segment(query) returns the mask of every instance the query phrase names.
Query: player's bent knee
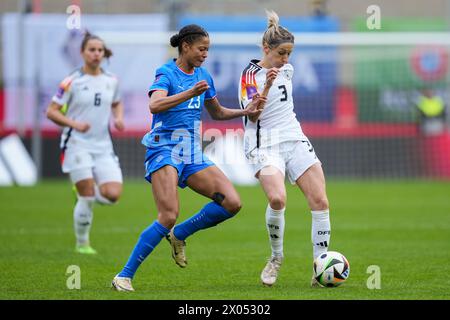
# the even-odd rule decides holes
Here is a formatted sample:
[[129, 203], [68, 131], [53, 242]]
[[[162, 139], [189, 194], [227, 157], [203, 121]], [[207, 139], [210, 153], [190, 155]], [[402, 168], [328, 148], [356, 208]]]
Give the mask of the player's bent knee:
[[223, 206], [229, 213], [235, 215], [241, 210], [242, 206], [240, 199], [236, 199], [234, 200], [225, 202]]
[[168, 229], [172, 229], [175, 224], [176, 224], [177, 220], [177, 218], [171, 217], [161, 217], [157, 220], [160, 221], [162, 225], [166, 227]]
[[274, 195], [269, 197], [269, 203], [271, 208], [275, 210], [280, 210], [284, 208], [286, 204], [286, 196], [285, 196], [281, 194], [277, 195]]
[[217, 192], [213, 194], [212, 199], [216, 204], [220, 205], [226, 209], [229, 213], [234, 215], [238, 213], [242, 207], [241, 202], [239, 198], [239, 196], [227, 196], [227, 197], [223, 194], [219, 192]]
[[111, 191], [113, 192], [108, 192], [103, 196], [105, 197], [110, 201], [114, 203], [118, 201], [121, 195], [121, 192], [119, 191]]
[[319, 197], [315, 198], [312, 198], [310, 201], [310, 205], [312, 210], [325, 210], [329, 208], [329, 203], [327, 198], [325, 197]]
[[115, 184], [109, 184], [101, 185], [99, 189], [100, 189], [100, 193], [102, 197], [106, 198], [108, 200], [112, 203], [114, 203], [118, 201], [121, 195], [122, 191], [122, 185], [118, 183], [113, 183]]
[[176, 224], [177, 216], [178, 218], [178, 213], [176, 212], [169, 212], [165, 211], [167, 212], [160, 212], [158, 215], [158, 221], [167, 228], [170, 229]]

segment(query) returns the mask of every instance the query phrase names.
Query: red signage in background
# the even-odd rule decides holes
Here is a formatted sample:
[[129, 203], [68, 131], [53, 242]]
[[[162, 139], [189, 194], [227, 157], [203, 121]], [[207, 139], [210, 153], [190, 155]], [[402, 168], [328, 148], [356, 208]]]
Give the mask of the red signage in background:
[[3, 130], [4, 112], [4, 92], [2, 88], [0, 90], [0, 136], [4, 135], [3, 134]]

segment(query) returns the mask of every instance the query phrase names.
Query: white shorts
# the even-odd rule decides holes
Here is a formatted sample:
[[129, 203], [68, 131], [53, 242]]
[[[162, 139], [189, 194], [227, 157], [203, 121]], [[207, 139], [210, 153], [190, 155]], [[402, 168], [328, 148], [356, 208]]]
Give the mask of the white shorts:
[[76, 183], [82, 180], [93, 178], [96, 182], [97, 185], [101, 185], [107, 182], [117, 182], [122, 183], [123, 179], [121, 170], [118, 158], [111, 149], [103, 153], [94, 153], [80, 149], [69, 149], [65, 152], [61, 170], [65, 173], [69, 173], [72, 183]]
[[248, 157], [253, 166], [255, 176], [262, 170], [261, 174], [269, 175], [274, 173], [267, 167], [272, 166], [280, 170], [283, 175], [287, 174], [291, 184], [295, 184], [297, 179], [309, 168], [316, 163], [321, 163], [317, 157], [310, 141], [306, 137], [300, 141], [287, 141], [272, 146], [260, 148], [253, 151]]

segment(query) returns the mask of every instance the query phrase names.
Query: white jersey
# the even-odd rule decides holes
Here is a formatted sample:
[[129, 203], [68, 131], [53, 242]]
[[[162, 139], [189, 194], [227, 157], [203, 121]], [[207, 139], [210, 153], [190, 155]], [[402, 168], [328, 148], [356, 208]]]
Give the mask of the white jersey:
[[71, 74], [61, 82], [58, 92], [51, 100], [56, 103], [65, 107], [63, 109], [67, 117], [76, 121], [89, 123], [90, 129], [83, 133], [68, 127], [64, 127], [61, 138], [60, 146], [63, 152], [68, 148], [80, 148], [92, 152], [102, 152], [105, 150], [112, 149], [112, 143], [109, 128], [109, 122], [111, 114], [111, 105], [120, 101], [118, 86], [118, 79], [113, 75], [104, 71], [99, 75], [95, 76], [83, 73], [80, 69]]
[[[267, 102], [263, 111], [256, 122], [252, 122], [246, 116], [244, 120], [245, 131], [244, 142], [244, 149], [246, 155], [256, 149], [262, 147], [266, 147], [286, 141], [294, 141], [303, 140], [306, 138], [302, 131], [300, 124], [295, 115], [292, 93], [292, 78], [294, 71], [292, 64], [285, 64], [280, 70], [278, 75], [268, 93], [267, 98]], [[266, 74], [268, 70], [258, 65], [259, 60], [252, 60], [242, 73], [239, 85], [239, 97], [241, 108], [245, 108], [251, 101], [255, 93], [262, 93], [266, 79]]]

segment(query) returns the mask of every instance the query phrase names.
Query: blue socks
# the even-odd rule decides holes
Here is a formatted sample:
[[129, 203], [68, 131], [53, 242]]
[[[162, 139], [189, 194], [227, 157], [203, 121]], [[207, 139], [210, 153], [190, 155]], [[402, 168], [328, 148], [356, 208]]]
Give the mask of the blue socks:
[[214, 202], [212, 202], [207, 204], [196, 214], [190, 218], [174, 227], [174, 234], [177, 239], [181, 240], [185, 240], [189, 236], [198, 231], [202, 229], [206, 229], [214, 226], [218, 224], [223, 221], [233, 217], [226, 209]]
[[[118, 276], [121, 277], [133, 278], [138, 268], [141, 264], [159, 243], [170, 231], [157, 221], [154, 221], [147, 229], [143, 231], [138, 241], [125, 266]], [[234, 217], [226, 209], [214, 202], [212, 202], [207, 204], [195, 215], [178, 225], [174, 229], [174, 233], [177, 239], [184, 240], [189, 236], [202, 229], [206, 229], [214, 226], [225, 220]]]
[[119, 274], [120, 277], [125, 277], [132, 278], [140, 265], [159, 243], [163, 237], [164, 237], [168, 234], [170, 230], [166, 228], [157, 221], [154, 221], [147, 229], [143, 231], [127, 263], [124, 268]]

